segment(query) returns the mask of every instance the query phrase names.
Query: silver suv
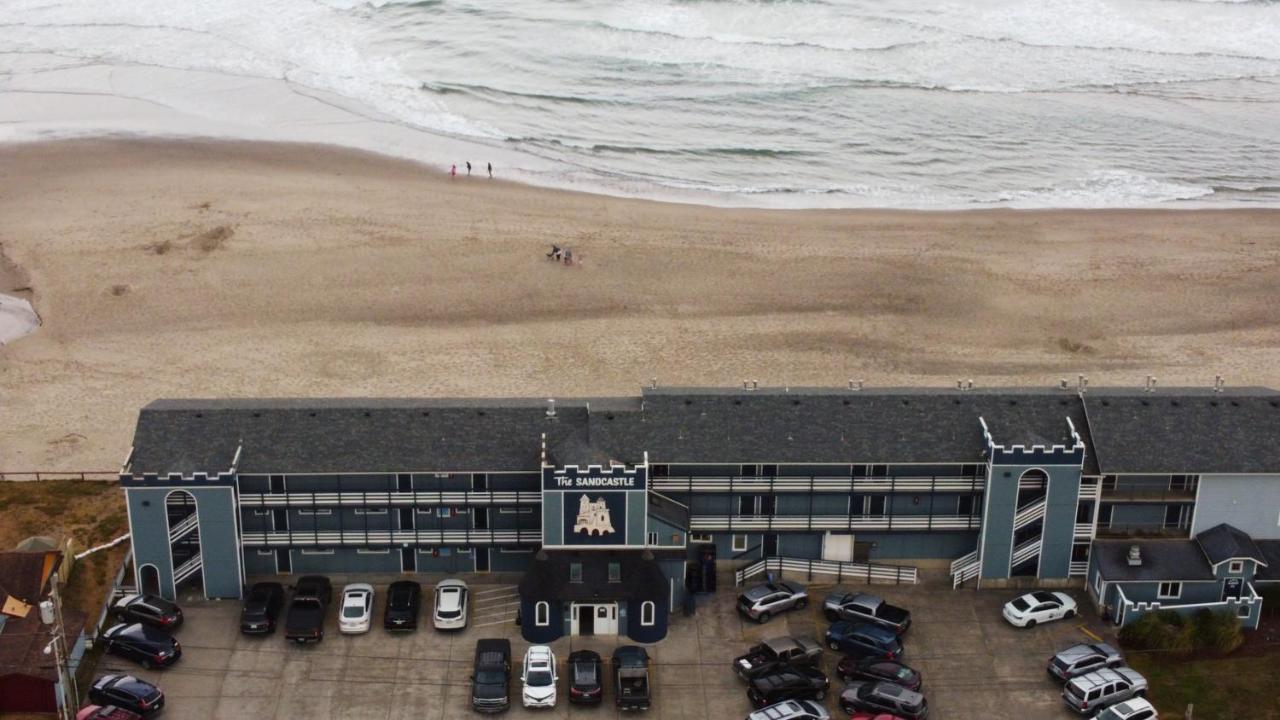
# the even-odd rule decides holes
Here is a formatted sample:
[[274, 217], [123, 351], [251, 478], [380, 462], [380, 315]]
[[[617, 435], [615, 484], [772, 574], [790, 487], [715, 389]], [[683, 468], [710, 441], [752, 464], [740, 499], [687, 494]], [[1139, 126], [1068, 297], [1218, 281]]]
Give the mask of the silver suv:
[[1094, 643], [1092, 644], [1077, 644], [1060, 651], [1049, 660], [1047, 670], [1051, 675], [1063, 681], [1104, 668], [1113, 668], [1123, 665], [1123, 658], [1117, 649], [1107, 643]]
[[738, 611], [761, 623], [765, 623], [774, 615], [785, 610], [806, 608], [808, 601], [807, 590], [803, 586], [793, 583], [780, 581], [753, 586], [738, 597]]
[[1076, 677], [1067, 682], [1063, 690], [1063, 699], [1068, 708], [1082, 715], [1092, 715], [1109, 706], [1144, 694], [1148, 686], [1146, 679], [1136, 671], [1125, 666], [1112, 669], [1103, 669]]

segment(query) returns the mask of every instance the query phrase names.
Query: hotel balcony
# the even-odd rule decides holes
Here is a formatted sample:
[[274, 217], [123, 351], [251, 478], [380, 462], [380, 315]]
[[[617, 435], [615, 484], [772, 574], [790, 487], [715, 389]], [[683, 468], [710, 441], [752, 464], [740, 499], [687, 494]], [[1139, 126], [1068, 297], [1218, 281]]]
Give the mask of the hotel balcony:
[[927, 493], [931, 492], [950, 493], [982, 492], [985, 486], [985, 478], [944, 477], [864, 478], [821, 476], [792, 477], [786, 476], [721, 476], [715, 477], [663, 476], [649, 479], [653, 490], [670, 493], [713, 492], [771, 493], [776, 492], [866, 493], [891, 493], [896, 492]]
[[962, 515], [910, 515], [848, 516], [844, 515], [826, 516], [760, 516], [700, 515], [694, 514], [690, 521], [690, 532], [731, 531], [736, 532], [771, 531], [882, 531], [975, 530], [981, 527], [982, 517]]
[[1155, 503], [1194, 502], [1196, 498], [1196, 488], [1171, 490], [1164, 488], [1134, 488], [1130, 487], [1110, 488], [1103, 487], [1100, 497], [1103, 502], [1116, 503]]

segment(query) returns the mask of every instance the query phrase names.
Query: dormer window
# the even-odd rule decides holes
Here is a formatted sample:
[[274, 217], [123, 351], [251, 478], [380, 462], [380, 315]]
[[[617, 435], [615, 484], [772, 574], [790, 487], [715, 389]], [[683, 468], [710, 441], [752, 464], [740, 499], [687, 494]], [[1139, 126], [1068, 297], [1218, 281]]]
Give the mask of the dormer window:
[[1235, 575], [1239, 575], [1244, 573], [1244, 566], [1245, 564], [1243, 560], [1231, 560], [1228, 565], [1228, 574]]

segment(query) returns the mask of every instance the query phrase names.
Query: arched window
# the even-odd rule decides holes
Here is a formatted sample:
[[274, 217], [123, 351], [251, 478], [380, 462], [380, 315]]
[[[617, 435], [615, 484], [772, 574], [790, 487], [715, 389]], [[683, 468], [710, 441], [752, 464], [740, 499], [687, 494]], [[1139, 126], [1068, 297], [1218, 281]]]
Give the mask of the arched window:
[[655, 611], [656, 613], [655, 603], [651, 601], [644, 601], [641, 605], [641, 617], [640, 621], [642, 626], [651, 626], [655, 624]]
[[544, 601], [536, 602], [535, 609], [535, 625], [540, 626], [549, 626], [549, 603]]

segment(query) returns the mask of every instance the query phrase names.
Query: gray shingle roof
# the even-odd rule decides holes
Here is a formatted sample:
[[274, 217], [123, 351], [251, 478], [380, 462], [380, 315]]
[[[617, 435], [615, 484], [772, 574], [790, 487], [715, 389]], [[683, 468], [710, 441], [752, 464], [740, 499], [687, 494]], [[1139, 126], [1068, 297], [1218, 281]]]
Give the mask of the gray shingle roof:
[[1280, 540], [1260, 540], [1255, 542], [1267, 563], [1266, 567], [1260, 567], [1255, 574], [1255, 580], [1264, 581], [1280, 581]]
[[1217, 565], [1230, 559], [1247, 558], [1263, 564], [1268, 563], [1264, 555], [1248, 534], [1228, 524], [1222, 523], [1199, 533], [1194, 537], [1211, 565]]
[[[1103, 577], [1107, 582], [1124, 581], [1181, 581], [1214, 580], [1214, 574], [1198, 544], [1192, 540], [1095, 540], [1092, 549]], [[1142, 566], [1128, 566], [1127, 559], [1129, 548], [1136, 544], [1141, 548]]]
[[1260, 473], [1280, 471], [1280, 392], [1264, 388], [1227, 389], [1220, 393], [1206, 388], [1162, 388], [1149, 393], [1139, 389], [1101, 388], [1087, 391], [1084, 401], [1096, 455], [1103, 474], [1146, 473], [1157, 474], [1240, 473]]

